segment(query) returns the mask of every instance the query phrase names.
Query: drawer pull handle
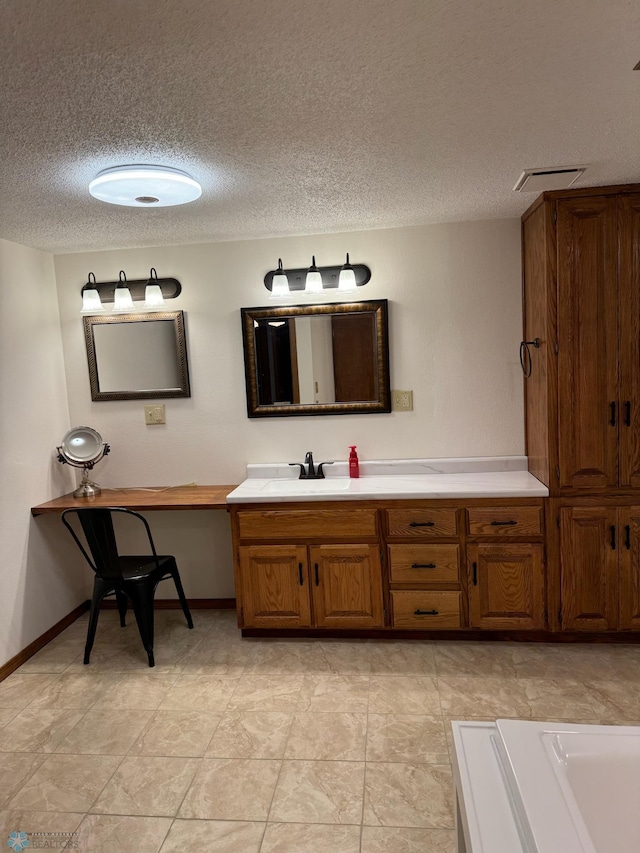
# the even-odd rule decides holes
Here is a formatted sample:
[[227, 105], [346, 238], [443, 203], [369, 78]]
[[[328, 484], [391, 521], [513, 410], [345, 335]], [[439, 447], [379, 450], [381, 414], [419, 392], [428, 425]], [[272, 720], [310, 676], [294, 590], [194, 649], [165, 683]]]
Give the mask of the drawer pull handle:
[[625, 525], [625, 546], [627, 550], [631, 550], [630, 531], [630, 525]]
[[423, 564], [413, 563], [411, 566], [412, 569], [434, 569], [436, 568], [436, 564], [432, 563], [427, 564]]
[[436, 525], [433, 521], [423, 522], [417, 522], [413, 521], [415, 522], [410, 522], [410, 527], [432, 527]]
[[314, 563], [315, 575], [315, 585], [319, 587], [319, 568], [318, 563]]
[[299, 562], [298, 566], [299, 574], [299, 585], [303, 587], [303, 571], [302, 562]]
[[491, 526], [514, 526], [518, 524], [519, 523], [515, 520], [510, 520], [506, 521], [493, 521], [491, 522]]
[[417, 609], [414, 611], [414, 615], [420, 616], [421, 615], [438, 615], [439, 611], [434, 609], [432, 610], [423, 610]]
[[612, 550], [616, 550], [616, 529], [615, 525], [611, 525], [610, 530], [610, 546]]
[[616, 402], [612, 401], [610, 404], [610, 420], [609, 422], [611, 426], [616, 426]]
[[625, 405], [625, 425], [630, 428], [631, 425], [631, 402], [626, 400]]
[[473, 562], [472, 566], [473, 572], [473, 576], [472, 581], [474, 586], [477, 586], [478, 582], [477, 577], [477, 562]]

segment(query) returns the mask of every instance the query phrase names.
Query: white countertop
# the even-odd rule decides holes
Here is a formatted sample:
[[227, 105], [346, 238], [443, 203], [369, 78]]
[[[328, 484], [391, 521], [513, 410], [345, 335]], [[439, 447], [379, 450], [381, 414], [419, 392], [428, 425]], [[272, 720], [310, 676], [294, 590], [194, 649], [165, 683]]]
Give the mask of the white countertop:
[[475, 498], [546, 497], [549, 489], [527, 471], [527, 457], [473, 457], [445, 459], [375, 460], [360, 463], [360, 478], [351, 480], [348, 475], [348, 463], [343, 460], [325, 468], [325, 480], [305, 480], [299, 478], [299, 468], [290, 467], [288, 463], [252, 464], [247, 466], [247, 479], [228, 495], [227, 502], [233, 504], [239, 503], [346, 500]]

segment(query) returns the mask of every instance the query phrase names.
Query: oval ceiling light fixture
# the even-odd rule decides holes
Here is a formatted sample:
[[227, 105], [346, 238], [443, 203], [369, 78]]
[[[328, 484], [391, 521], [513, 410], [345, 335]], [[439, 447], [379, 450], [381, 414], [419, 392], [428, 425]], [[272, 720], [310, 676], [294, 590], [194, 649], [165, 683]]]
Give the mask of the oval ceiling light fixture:
[[160, 207], [180, 205], [194, 201], [200, 197], [202, 190], [201, 185], [189, 175], [181, 170], [170, 167], [149, 165], [128, 165], [104, 169], [89, 183], [89, 190], [92, 196], [102, 201], [117, 205], [139, 207]]

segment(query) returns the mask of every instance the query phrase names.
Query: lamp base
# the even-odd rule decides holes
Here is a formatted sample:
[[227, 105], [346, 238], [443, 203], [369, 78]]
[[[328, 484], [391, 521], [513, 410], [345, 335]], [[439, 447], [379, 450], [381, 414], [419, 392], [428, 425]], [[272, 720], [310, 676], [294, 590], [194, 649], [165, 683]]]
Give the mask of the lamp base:
[[88, 482], [82, 482], [80, 486], [73, 492], [73, 497], [80, 498], [80, 497], [87, 498], [96, 497], [101, 494], [101, 488], [96, 484], [86, 481]]

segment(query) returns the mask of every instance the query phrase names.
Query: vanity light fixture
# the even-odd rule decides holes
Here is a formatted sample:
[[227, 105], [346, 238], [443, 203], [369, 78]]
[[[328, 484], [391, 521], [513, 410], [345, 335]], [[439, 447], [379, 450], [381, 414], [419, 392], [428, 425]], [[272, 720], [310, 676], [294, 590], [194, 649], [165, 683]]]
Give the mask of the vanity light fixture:
[[119, 274], [119, 281], [114, 292], [114, 303], [112, 313], [117, 314], [121, 314], [130, 313], [136, 309], [132, 299], [131, 293], [127, 285], [126, 274], [121, 270]]
[[96, 281], [94, 273], [89, 272], [87, 283], [82, 291], [82, 304], [81, 315], [95, 315], [105, 313], [105, 309], [101, 301], [100, 295], [96, 286]]
[[350, 263], [349, 258], [349, 252], [346, 255], [346, 261], [341, 270], [339, 276], [338, 288], [339, 292], [355, 292], [357, 288], [355, 273], [353, 267]]
[[171, 167], [152, 165], [123, 165], [102, 170], [89, 184], [89, 192], [95, 198], [108, 203], [125, 206], [140, 207], [162, 207], [180, 205], [194, 201], [200, 197], [202, 190], [200, 184], [184, 171]]
[[278, 269], [273, 273], [271, 293], [270, 299], [286, 297], [290, 295], [289, 282], [287, 276], [282, 267], [282, 260], [278, 258]]
[[[105, 303], [113, 303], [112, 313], [118, 314], [135, 312], [139, 307], [146, 312], [164, 310], [166, 300], [179, 296], [182, 290], [180, 282], [174, 278], [158, 278], [155, 268], [151, 268], [148, 279], [127, 280], [125, 272], [120, 270], [118, 281], [102, 282], [98, 283], [93, 272], [89, 272], [87, 282], [81, 289], [82, 301], [81, 315], [105, 314]], [[142, 305], [135, 305], [136, 300], [139, 304], [144, 299]]]
[[305, 292], [309, 294], [315, 294], [322, 293], [323, 287], [322, 277], [316, 265], [315, 256], [312, 256], [312, 263], [307, 272], [305, 287]]
[[265, 288], [271, 292], [271, 298], [286, 297], [299, 291], [316, 296], [335, 289], [340, 293], [354, 293], [357, 288], [367, 284], [371, 277], [371, 271], [369, 267], [363, 264], [351, 264], [348, 252], [345, 264], [335, 266], [317, 267], [314, 255], [310, 268], [282, 269], [282, 260], [278, 258], [278, 268], [267, 273], [264, 278]]
[[145, 300], [143, 304], [143, 308], [153, 310], [165, 306], [165, 304], [161, 288], [157, 282], [157, 273], [154, 267], [150, 269], [150, 277], [145, 288]]

